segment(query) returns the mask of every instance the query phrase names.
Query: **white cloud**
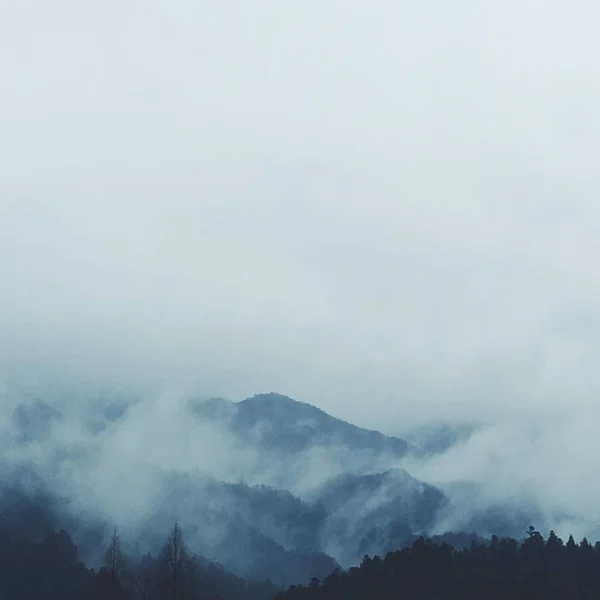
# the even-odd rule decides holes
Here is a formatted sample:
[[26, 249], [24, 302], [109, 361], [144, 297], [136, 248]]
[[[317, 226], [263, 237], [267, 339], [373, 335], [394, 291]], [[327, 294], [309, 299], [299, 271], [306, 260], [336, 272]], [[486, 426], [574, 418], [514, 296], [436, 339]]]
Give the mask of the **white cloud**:
[[[0, 6], [0, 282], [0, 348], [7, 373], [19, 361], [63, 361], [95, 373], [165, 382], [235, 397], [266, 390], [287, 392], [359, 423], [397, 432], [433, 419], [494, 421], [525, 419], [551, 423], [556, 410], [572, 414], [571, 434], [581, 440], [600, 387], [595, 368], [598, 354], [598, 192], [597, 157], [600, 43], [594, 29], [599, 9], [587, 1], [415, 3], [315, 1], [285, 4], [264, 0], [251, 3], [110, 1], [94, 7], [64, 0], [51, 4], [31, 0]], [[561, 449], [553, 458], [572, 473], [580, 458], [549, 435], [547, 446]], [[537, 465], [547, 453], [545, 445], [522, 449]]]

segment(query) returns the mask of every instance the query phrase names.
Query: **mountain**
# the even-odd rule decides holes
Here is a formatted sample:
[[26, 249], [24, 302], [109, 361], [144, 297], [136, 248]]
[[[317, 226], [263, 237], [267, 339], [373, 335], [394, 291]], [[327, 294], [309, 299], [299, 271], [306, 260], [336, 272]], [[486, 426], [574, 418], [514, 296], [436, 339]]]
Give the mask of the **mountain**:
[[257, 395], [237, 403], [229, 402], [223, 399], [214, 399], [204, 402], [195, 401], [192, 405], [192, 410], [199, 416], [219, 421], [244, 440], [266, 451], [280, 451], [288, 454], [303, 452], [310, 448], [317, 446], [337, 447], [346, 448], [355, 452], [369, 452], [375, 455], [387, 454], [401, 458], [409, 452], [418, 452], [418, 449], [401, 439], [384, 435], [378, 432], [358, 427], [336, 418], [308, 403], [300, 402], [279, 394], [270, 393]]
[[[99, 565], [113, 525], [119, 526], [129, 553], [159, 549], [175, 520], [182, 528], [192, 552], [245, 579], [269, 579], [281, 587], [324, 577], [336, 568], [358, 564], [365, 554], [379, 554], [411, 544], [418, 535], [438, 533], [441, 523], [452, 529], [459, 513], [463, 531], [520, 533], [532, 510], [497, 506], [482, 509], [473, 491], [451, 492], [462, 504], [456, 505], [443, 490], [416, 479], [402, 467], [404, 459], [424, 456], [420, 448], [406, 441], [347, 423], [309, 404], [276, 394], [260, 394], [236, 403], [225, 399], [161, 401], [157, 408], [151, 402], [107, 392], [71, 402], [66, 396], [56, 403], [33, 398], [19, 403], [13, 414], [11, 443], [15, 452], [0, 454], [0, 480], [17, 488], [29, 498], [60, 491], [62, 500], [52, 505], [57, 526], [64, 527], [72, 534], [87, 565]], [[135, 512], [121, 506], [135, 492]], [[43, 510], [30, 513], [42, 524], [48, 515]], [[439, 441], [439, 449], [453, 439], [447, 436]], [[435, 439], [428, 440], [428, 449], [436, 448]], [[89, 487], [100, 491], [100, 500]]]
[[226, 568], [244, 577], [258, 580], [269, 579], [284, 587], [299, 581], [307, 581], [314, 576], [325, 576], [340, 565], [321, 550], [319, 532], [326, 515], [288, 492], [264, 486], [251, 486], [241, 483], [228, 483], [198, 474], [167, 473], [164, 477], [159, 494], [153, 499], [156, 507], [142, 525], [146, 539], [139, 540], [141, 546], [154, 546], [156, 540], [163, 539], [170, 524], [177, 520], [185, 532], [190, 547], [222, 564]]
[[318, 495], [318, 501], [328, 515], [322, 535], [325, 548], [337, 556], [346, 565], [356, 564], [365, 554], [383, 554], [416, 535], [430, 531], [434, 526], [439, 515], [448, 505], [449, 501], [439, 489], [417, 480], [401, 469], [392, 469], [385, 472], [361, 475], [345, 474], [324, 483]]
[[48, 438], [53, 423], [61, 418], [61, 413], [49, 404], [38, 398], [34, 398], [29, 402], [21, 403], [13, 411], [12, 417], [18, 443], [25, 444], [36, 440], [40, 441]]
[[[358, 562], [365, 553], [380, 553], [433, 528], [440, 513], [447, 508], [449, 501], [441, 490], [417, 480], [403, 469], [390, 467], [409, 454], [420, 455], [419, 449], [403, 440], [358, 427], [336, 418], [309, 404], [271, 393], [257, 395], [237, 403], [221, 398], [190, 401], [189, 408], [196, 418], [225, 431], [258, 455], [257, 464], [245, 474], [247, 480], [258, 481], [267, 479], [271, 485], [248, 485], [241, 482], [207, 494], [211, 497], [218, 496], [230, 514], [211, 517], [214, 521], [231, 522], [235, 517], [238, 537], [254, 548], [261, 538], [254, 535], [256, 530], [288, 551], [303, 552], [326, 552], [346, 567]], [[234, 553], [223, 554], [228, 543], [219, 543], [216, 555], [225, 565], [246, 575], [250, 567]], [[267, 552], [264, 538], [261, 552], [272, 555], [274, 548]]]
[[327, 480], [349, 473], [361, 475], [383, 472], [396, 467], [407, 456], [423, 456], [420, 449], [400, 438], [389, 436], [345, 422], [308, 403], [300, 402], [279, 394], [272, 393], [256, 395], [237, 403], [219, 397], [204, 401], [192, 400], [189, 404], [190, 411], [203, 424], [210, 423], [214, 428], [224, 432], [247, 450], [247, 456], [254, 456], [252, 463], [247, 465], [240, 477], [248, 483], [267, 483], [273, 487], [285, 489], [303, 498], [314, 498], [314, 491]]

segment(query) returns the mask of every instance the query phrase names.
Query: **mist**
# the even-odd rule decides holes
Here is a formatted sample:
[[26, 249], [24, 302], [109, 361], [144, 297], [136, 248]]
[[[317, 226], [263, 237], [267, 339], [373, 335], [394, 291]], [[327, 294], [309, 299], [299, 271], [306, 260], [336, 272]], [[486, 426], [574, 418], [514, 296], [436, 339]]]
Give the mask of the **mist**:
[[[481, 485], [468, 502], [483, 506], [501, 502], [540, 505], [547, 527], [588, 536], [598, 528], [597, 442], [600, 336], [597, 271], [600, 181], [597, 168], [600, 42], [594, 28], [600, 9], [588, 1], [415, 3], [311, 1], [285, 6], [269, 0], [221, 5], [202, 0], [107, 1], [98, 6], [31, 0], [0, 5], [0, 334], [1, 432], [12, 430], [11, 412], [21, 398], [37, 395], [70, 416], [53, 427], [47, 441], [25, 449], [3, 442], [5, 462], [32, 461], [44, 470], [50, 445], [85, 447], [94, 467], [59, 474], [68, 495], [120, 522], [151, 504], [159, 472], [198, 470], [231, 482], [250, 472], [252, 483], [275, 483], [278, 477], [225, 433], [186, 418], [186, 398], [221, 396], [237, 401], [259, 392], [279, 391], [361, 426], [414, 440], [432, 428], [466, 426], [473, 432], [433, 458], [410, 457], [398, 464], [423, 481], [449, 488], [461, 481]], [[124, 422], [94, 437], [80, 424], [93, 417], [90, 400], [114, 387], [138, 399]], [[338, 464], [317, 451], [307, 472], [297, 472], [299, 494], [338, 472]], [[452, 513], [440, 528], [459, 526], [463, 515]]]

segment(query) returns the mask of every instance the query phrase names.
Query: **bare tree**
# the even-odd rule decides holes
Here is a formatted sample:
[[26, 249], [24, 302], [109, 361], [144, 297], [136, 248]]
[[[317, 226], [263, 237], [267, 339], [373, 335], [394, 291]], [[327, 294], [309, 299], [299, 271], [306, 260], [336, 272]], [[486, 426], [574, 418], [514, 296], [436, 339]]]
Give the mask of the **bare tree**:
[[111, 537], [110, 544], [105, 554], [104, 561], [105, 567], [109, 575], [111, 590], [113, 597], [116, 597], [119, 589], [120, 589], [120, 581], [124, 563], [124, 558], [120, 544], [120, 538], [117, 529], [115, 528]]
[[181, 529], [176, 521], [165, 546], [163, 552], [164, 559], [166, 563], [167, 575], [167, 587], [170, 600], [182, 600], [187, 576], [190, 574], [190, 558], [186, 547], [183, 541]]

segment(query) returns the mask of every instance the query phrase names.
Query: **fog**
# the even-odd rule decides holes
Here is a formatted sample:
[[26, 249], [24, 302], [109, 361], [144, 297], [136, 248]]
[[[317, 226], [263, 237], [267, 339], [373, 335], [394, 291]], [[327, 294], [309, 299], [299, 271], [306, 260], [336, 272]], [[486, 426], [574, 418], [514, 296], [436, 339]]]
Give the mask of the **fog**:
[[[205, 453], [183, 454], [178, 402], [188, 394], [238, 399], [275, 389], [355, 423], [403, 437], [431, 424], [475, 424], [475, 434], [439, 457], [406, 465], [412, 475], [434, 483], [475, 479], [492, 499], [534, 494], [548, 514], [572, 514], [574, 533], [592, 530], [598, 523], [597, 442], [600, 335], [597, 264], [600, 217], [598, 168], [600, 43], [595, 30], [600, 8], [585, 0], [424, 3], [306, 1], [302, 3], [110, 0], [95, 7], [67, 0], [0, 2], [0, 373], [7, 408], [17, 381], [47, 391], [50, 382], [87, 382], [88, 386], [128, 386], [153, 403], [100, 452], [108, 464], [121, 457], [123, 483], [141, 451], [154, 466], [181, 464]], [[227, 472], [233, 455], [222, 451], [211, 469]], [[171, 417], [160, 448], [154, 447], [155, 429]], [[105, 490], [100, 472], [93, 471], [93, 492]]]

